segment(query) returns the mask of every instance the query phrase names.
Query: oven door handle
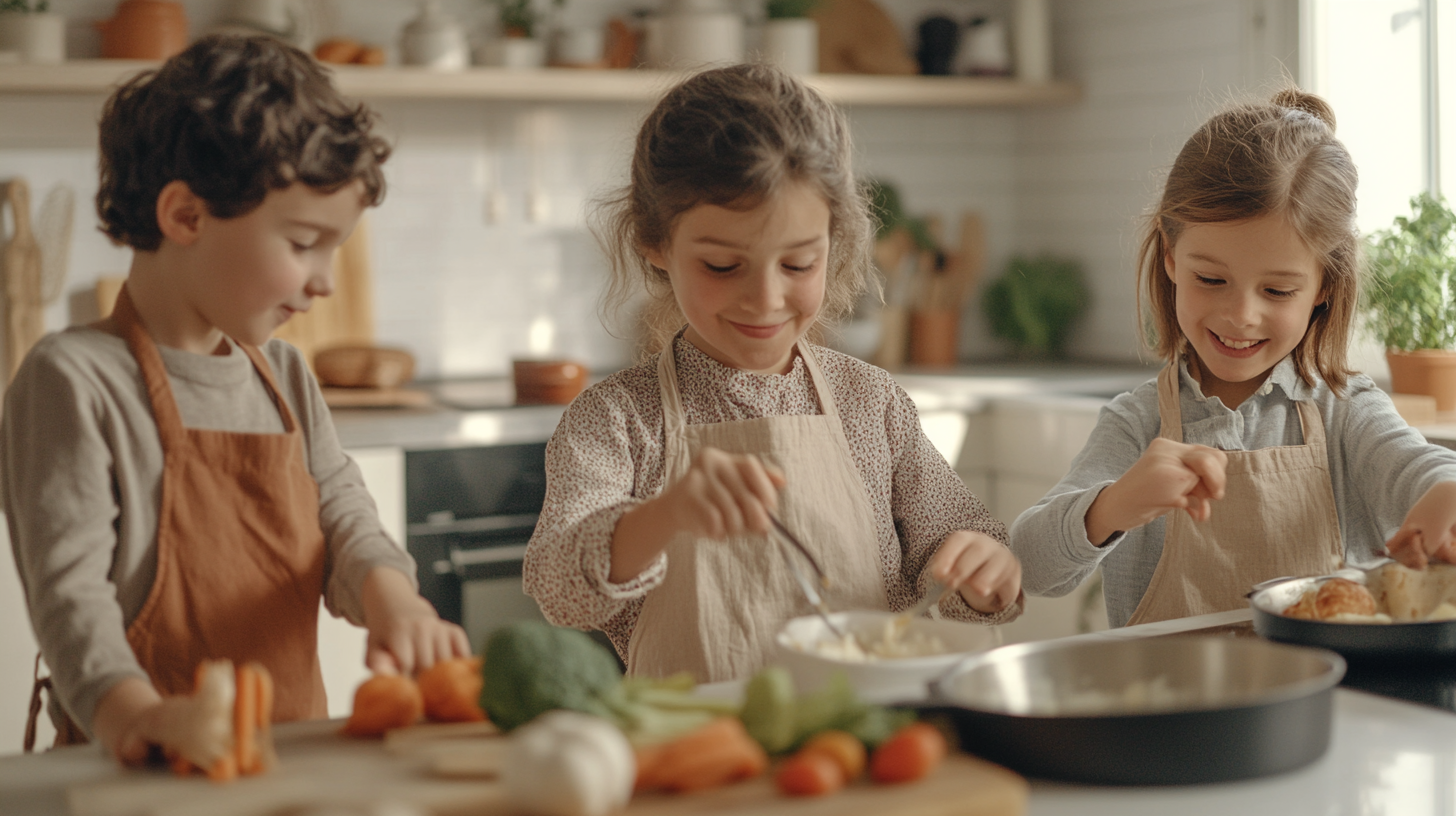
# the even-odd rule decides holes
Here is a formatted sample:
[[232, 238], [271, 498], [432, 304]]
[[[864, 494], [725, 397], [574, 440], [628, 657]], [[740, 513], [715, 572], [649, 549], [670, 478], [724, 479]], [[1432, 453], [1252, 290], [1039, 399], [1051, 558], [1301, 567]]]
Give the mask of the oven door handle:
[[518, 529], [531, 530], [538, 521], [538, 514], [525, 514], [477, 517], [457, 520], [449, 512], [443, 512], [437, 515], [432, 513], [432, 519], [423, 523], [412, 523], [407, 526], [408, 536], [428, 536], [502, 531]]
[[516, 545], [467, 548], [450, 547], [449, 558], [435, 561], [433, 567], [436, 574], [462, 574], [471, 566], [516, 562], [523, 560], [527, 548], [525, 544]]

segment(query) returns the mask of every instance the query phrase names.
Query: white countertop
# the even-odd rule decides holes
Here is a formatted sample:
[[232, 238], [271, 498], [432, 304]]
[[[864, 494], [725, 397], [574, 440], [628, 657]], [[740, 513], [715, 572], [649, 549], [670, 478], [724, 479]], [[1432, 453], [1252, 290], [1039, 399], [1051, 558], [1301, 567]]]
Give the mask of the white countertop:
[[[1326, 756], [1306, 768], [1278, 776], [1219, 784], [1163, 787], [1103, 787], [1062, 784], [1032, 780], [1028, 814], [1032, 816], [1254, 816], [1404, 816], [1408, 814], [1456, 814], [1456, 714], [1342, 688], [1335, 689], [1332, 740]], [[0, 814], [64, 815], [63, 792], [67, 785], [116, 773], [95, 747], [66, 749], [46, 755], [0, 757]], [[1081, 639], [1119, 639], [1193, 630], [1250, 620], [1249, 610], [1230, 612], [1077, 636]], [[719, 691], [731, 684], [714, 684]]]
[[[1322, 759], [1298, 771], [1266, 778], [1217, 784], [1167, 787], [1091, 787], [1032, 780], [1028, 816], [1239, 816], [1261, 814], [1276, 816], [1404, 816], [1408, 814], [1456, 814], [1456, 714], [1340, 687], [1334, 691], [1334, 717], [1330, 749]], [[1068, 640], [1137, 638], [1200, 629], [1251, 620], [1250, 609], [1234, 611], [1082, 635]]]

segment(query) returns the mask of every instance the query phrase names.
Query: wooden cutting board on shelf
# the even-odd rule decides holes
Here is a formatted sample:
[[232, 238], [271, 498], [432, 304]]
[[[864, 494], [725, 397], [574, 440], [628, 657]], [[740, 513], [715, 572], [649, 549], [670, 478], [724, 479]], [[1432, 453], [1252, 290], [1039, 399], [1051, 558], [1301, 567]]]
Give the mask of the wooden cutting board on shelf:
[[[377, 740], [352, 739], [338, 735], [339, 720], [281, 725], [275, 732], [280, 764], [270, 773], [217, 786], [201, 778], [177, 778], [162, 770], [118, 769], [113, 777], [73, 787], [66, 794], [72, 816], [182, 816], [187, 813], [214, 816], [274, 816], [307, 808], [341, 804], [374, 805], [389, 801], [411, 804], [437, 816], [517, 816], [505, 799], [503, 786], [495, 780], [440, 775], [431, 770], [438, 755], [425, 741], [405, 751]], [[798, 799], [779, 795], [770, 777], [689, 795], [649, 795], [632, 800], [624, 816], [909, 816], [1018, 816], [1026, 811], [1028, 783], [1013, 772], [964, 754], [952, 754], [929, 778], [910, 784], [879, 786], [863, 780], [827, 797]], [[452, 742], [460, 753], [479, 749], [482, 740], [502, 741], [502, 737], [474, 737]]]

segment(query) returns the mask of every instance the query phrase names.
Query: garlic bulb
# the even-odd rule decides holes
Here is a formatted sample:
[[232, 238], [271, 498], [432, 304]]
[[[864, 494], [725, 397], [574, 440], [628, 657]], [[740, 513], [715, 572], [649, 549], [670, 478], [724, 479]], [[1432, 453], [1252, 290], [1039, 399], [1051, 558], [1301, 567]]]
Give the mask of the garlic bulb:
[[501, 773], [510, 801], [520, 809], [537, 816], [604, 816], [625, 807], [631, 796], [636, 772], [634, 753], [626, 738], [615, 725], [601, 718], [577, 712], [559, 710], [546, 713], [512, 733], [508, 752]]

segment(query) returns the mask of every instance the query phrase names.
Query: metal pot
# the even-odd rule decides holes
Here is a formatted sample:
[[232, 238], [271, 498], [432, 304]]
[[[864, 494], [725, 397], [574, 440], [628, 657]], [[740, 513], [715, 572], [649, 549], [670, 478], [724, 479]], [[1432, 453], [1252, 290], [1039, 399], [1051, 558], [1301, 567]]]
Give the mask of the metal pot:
[[1333, 690], [1346, 669], [1342, 657], [1327, 651], [1255, 640], [1212, 637], [1166, 637], [1145, 639], [1053, 641], [1006, 646], [966, 660], [952, 674], [932, 685], [932, 706], [953, 721], [963, 749], [1027, 775], [1081, 783], [1131, 785], [1194, 784], [1250, 778], [1293, 770], [1317, 760], [1328, 749]]
[[1435, 660], [1456, 656], [1456, 621], [1420, 621], [1383, 624], [1338, 623], [1285, 617], [1282, 611], [1299, 600], [1304, 592], [1335, 576], [1315, 576], [1266, 582], [1256, 587], [1249, 597], [1255, 631], [1263, 637], [1276, 641], [1331, 649], [1352, 660], [1374, 659]]

